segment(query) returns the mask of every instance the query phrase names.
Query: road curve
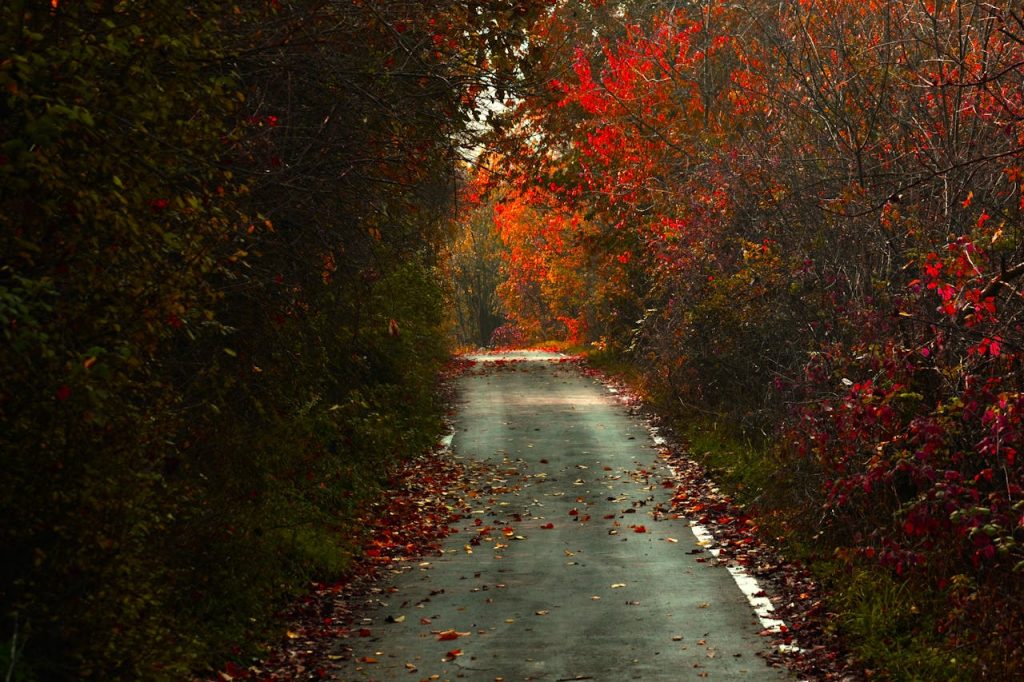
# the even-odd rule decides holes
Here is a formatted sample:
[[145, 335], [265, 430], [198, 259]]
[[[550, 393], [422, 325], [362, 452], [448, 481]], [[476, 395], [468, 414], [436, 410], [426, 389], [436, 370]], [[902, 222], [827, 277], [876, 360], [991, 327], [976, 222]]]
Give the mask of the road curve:
[[459, 381], [460, 402], [452, 446], [455, 456], [487, 463], [494, 474], [472, 515], [459, 523], [440, 557], [432, 557], [393, 577], [362, 624], [372, 636], [348, 640], [354, 655], [336, 671], [344, 680], [734, 680], [786, 680], [787, 673], [769, 666], [758, 655], [771, 645], [759, 633], [763, 627], [728, 570], [695, 560], [699, 542], [686, 521], [667, 513], [672, 490], [661, 483], [672, 474], [661, 464], [646, 426], [611, 396], [606, 388], [554, 354], [522, 352], [504, 356], [469, 356], [479, 364]]

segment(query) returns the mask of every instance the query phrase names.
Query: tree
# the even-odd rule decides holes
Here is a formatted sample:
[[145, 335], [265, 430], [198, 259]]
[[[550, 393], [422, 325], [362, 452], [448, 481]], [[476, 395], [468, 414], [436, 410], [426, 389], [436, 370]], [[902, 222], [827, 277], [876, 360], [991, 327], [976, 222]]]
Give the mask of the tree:
[[447, 261], [453, 288], [453, 306], [456, 319], [458, 340], [463, 343], [471, 343], [481, 347], [489, 345], [494, 331], [504, 323], [503, 309], [497, 295], [497, 289], [501, 280], [502, 256], [503, 246], [497, 236], [493, 222], [494, 203], [483, 199], [478, 193], [469, 192], [465, 200], [469, 205], [463, 208], [460, 220], [450, 246]]

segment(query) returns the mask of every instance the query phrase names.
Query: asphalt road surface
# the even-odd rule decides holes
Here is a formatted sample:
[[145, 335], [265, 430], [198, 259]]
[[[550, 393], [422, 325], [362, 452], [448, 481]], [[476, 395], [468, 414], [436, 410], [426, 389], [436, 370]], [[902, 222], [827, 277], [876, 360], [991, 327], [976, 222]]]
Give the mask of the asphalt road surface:
[[427, 558], [392, 579], [362, 623], [373, 636], [349, 640], [355, 655], [339, 675], [344, 680], [772, 680], [790, 679], [785, 672], [769, 667], [759, 655], [771, 642], [758, 634], [764, 627], [728, 570], [696, 561], [699, 542], [688, 522], [667, 512], [672, 490], [662, 483], [671, 474], [659, 459], [649, 430], [601, 384], [552, 354], [520, 352], [503, 356], [470, 356], [480, 364], [459, 381], [460, 401], [452, 447], [455, 456], [488, 463], [493, 477], [475, 501], [480, 503], [447, 540], [443, 556]]

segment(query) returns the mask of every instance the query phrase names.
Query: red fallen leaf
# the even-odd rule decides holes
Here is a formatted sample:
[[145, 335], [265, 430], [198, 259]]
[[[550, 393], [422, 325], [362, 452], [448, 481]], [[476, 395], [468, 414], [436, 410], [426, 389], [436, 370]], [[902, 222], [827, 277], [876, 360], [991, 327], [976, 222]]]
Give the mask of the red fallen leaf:
[[447, 652], [446, 656], [449, 660], [453, 660], [458, 657], [463, 655], [462, 649], [454, 649]]
[[222, 680], [226, 681], [242, 679], [248, 679], [250, 676], [250, 671], [240, 666], [233, 662], [228, 662], [225, 666], [224, 670], [218, 673], [218, 677]]
[[540, 528], [545, 529], [553, 529], [554, 527], [553, 523], [548, 523], [541, 526], [540, 527]]
[[420, 619], [420, 623], [424, 625], [427, 625], [432, 623], [431, 619], [426, 617], [421, 617]]
[[567, 513], [571, 516], [578, 516], [579, 513], [577, 508], [573, 508]]
[[613, 519], [615, 518], [615, 514], [605, 514], [603, 518], [607, 520]]
[[643, 525], [636, 525], [632, 527], [635, 533], [646, 533], [647, 531], [646, 527]]
[[68, 399], [71, 395], [71, 391], [70, 387], [66, 385], [62, 385], [56, 389], [55, 396], [58, 401], [64, 401]]
[[378, 663], [378, 659], [369, 656], [365, 656], [357, 660], [362, 663], [369, 664], [374, 664]]
[[673, 488], [675, 484], [671, 481], [670, 480], [666, 480], [661, 483], [663, 488], [669, 489]]
[[372, 635], [372, 631], [370, 629], [366, 628], [360, 628], [358, 631], [358, 636], [361, 637], [369, 637]]

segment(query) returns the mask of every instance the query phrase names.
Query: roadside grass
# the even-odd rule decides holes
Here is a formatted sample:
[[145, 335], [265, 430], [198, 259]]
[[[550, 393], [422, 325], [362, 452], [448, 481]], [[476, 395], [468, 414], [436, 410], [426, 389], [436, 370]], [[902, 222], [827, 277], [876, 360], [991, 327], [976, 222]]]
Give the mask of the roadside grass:
[[646, 399], [648, 398], [646, 384], [642, 371], [620, 354], [610, 349], [591, 346], [577, 346], [568, 346], [565, 352], [582, 355], [588, 364], [597, 369], [626, 383], [633, 390]]
[[937, 627], [947, 607], [944, 597], [898, 577], [884, 567], [862, 563], [849, 567], [840, 562], [816, 562], [812, 567], [827, 587], [830, 603], [837, 616], [834, 627], [851, 645], [856, 655], [867, 667], [885, 679], [912, 681], [948, 680], [955, 681], [973, 679], [974, 665], [966, 665], [965, 654], [958, 659], [948, 648]]
[[778, 472], [769, 451], [749, 438], [732, 430], [725, 424], [708, 416], [693, 416], [675, 423], [676, 429], [684, 438], [691, 456], [705, 467], [711, 475], [737, 499], [745, 504], [760, 504], [763, 500], [765, 493], [771, 489]]

